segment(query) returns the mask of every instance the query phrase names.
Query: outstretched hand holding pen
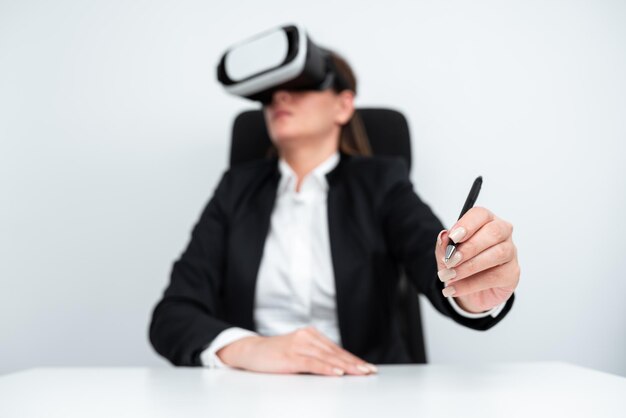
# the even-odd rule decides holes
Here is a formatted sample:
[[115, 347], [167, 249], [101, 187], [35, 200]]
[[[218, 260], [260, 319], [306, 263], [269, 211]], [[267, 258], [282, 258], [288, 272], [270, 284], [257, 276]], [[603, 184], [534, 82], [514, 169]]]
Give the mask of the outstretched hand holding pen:
[[474, 184], [458, 220], [450, 230], [442, 230], [438, 236], [436, 246], [436, 255], [439, 279], [445, 283], [444, 296], [452, 296], [461, 307], [467, 311], [476, 313], [486, 311], [500, 304], [509, 298], [519, 283], [520, 269], [517, 257], [517, 250], [512, 240], [512, 224], [496, 216], [484, 207], [473, 207], [483, 178], [479, 177]]

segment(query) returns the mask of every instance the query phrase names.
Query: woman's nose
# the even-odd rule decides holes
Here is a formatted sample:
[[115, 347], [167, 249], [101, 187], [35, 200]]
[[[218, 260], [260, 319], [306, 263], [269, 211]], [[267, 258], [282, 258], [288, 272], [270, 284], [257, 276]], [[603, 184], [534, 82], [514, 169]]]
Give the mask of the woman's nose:
[[274, 103], [278, 103], [286, 101], [290, 98], [290, 94], [288, 91], [284, 90], [278, 90], [273, 93], [272, 98], [272, 102]]

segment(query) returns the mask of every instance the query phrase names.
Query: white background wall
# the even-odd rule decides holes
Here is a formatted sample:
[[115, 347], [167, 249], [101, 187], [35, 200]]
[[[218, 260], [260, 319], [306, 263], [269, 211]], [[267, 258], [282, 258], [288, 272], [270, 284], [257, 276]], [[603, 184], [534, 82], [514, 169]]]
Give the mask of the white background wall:
[[514, 237], [523, 271], [514, 308], [503, 322], [485, 333], [465, 329], [440, 315], [424, 300], [428, 353], [432, 363], [461, 363], [491, 361], [561, 360], [626, 376], [626, 277], [624, 273], [626, 94], [626, 3], [617, 1], [375, 1], [256, 2], [162, 1], [1, 1], [0, 6], [0, 373], [41, 365], [166, 366], [147, 342], [147, 327], [152, 309], [167, 284], [171, 264], [187, 243], [190, 230], [226, 166], [231, 124], [235, 113], [255, 106], [225, 94], [215, 80], [214, 67], [225, 46], [269, 27], [295, 20], [303, 21], [315, 40], [342, 52], [355, 67], [361, 83], [358, 106], [389, 106], [403, 111], [409, 120], [414, 149], [413, 177], [417, 191], [449, 227], [456, 219], [474, 177], [483, 174], [485, 181], [478, 203], [515, 224]]

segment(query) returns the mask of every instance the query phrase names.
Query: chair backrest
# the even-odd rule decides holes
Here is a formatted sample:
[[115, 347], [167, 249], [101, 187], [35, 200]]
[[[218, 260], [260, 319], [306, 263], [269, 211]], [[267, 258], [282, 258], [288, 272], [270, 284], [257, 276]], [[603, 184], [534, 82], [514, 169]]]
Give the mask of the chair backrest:
[[[362, 120], [374, 155], [400, 156], [406, 161], [408, 169], [411, 170], [411, 143], [407, 119], [399, 112], [391, 109], [375, 108], [356, 108]], [[242, 112], [236, 117], [233, 125], [230, 156], [230, 166], [252, 160], [264, 158], [271, 144], [264, 118], [261, 110], [251, 110]], [[426, 363], [426, 357], [422, 334], [419, 301], [416, 289], [402, 274], [398, 291], [398, 303], [396, 315], [405, 345], [413, 363]]]
[[[411, 165], [411, 145], [408, 126], [406, 119], [400, 112], [394, 110], [377, 108], [360, 108], [356, 110], [363, 121], [374, 155], [382, 155], [401, 156], [406, 162], [410, 171]], [[241, 112], [236, 118], [233, 125], [230, 158], [230, 165], [265, 157], [264, 156], [271, 143], [261, 109]]]

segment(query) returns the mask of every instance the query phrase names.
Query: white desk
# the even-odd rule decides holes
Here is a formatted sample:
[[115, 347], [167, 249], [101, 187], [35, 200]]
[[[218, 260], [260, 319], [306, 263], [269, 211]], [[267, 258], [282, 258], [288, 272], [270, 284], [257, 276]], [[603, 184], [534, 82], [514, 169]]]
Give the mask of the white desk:
[[182, 417], [343, 417], [414, 417], [418, 418], [437, 417], [500, 417], [626, 417], [626, 378], [563, 363], [537, 363], [484, 364], [470, 366], [442, 365], [380, 366], [378, 375], [366, 376], [327, 377], [310, 375], [272, 375], [233, 370], [215, 370], [196, 368], [38, 368], [0, 376], [0, 418], [25, 417]]

